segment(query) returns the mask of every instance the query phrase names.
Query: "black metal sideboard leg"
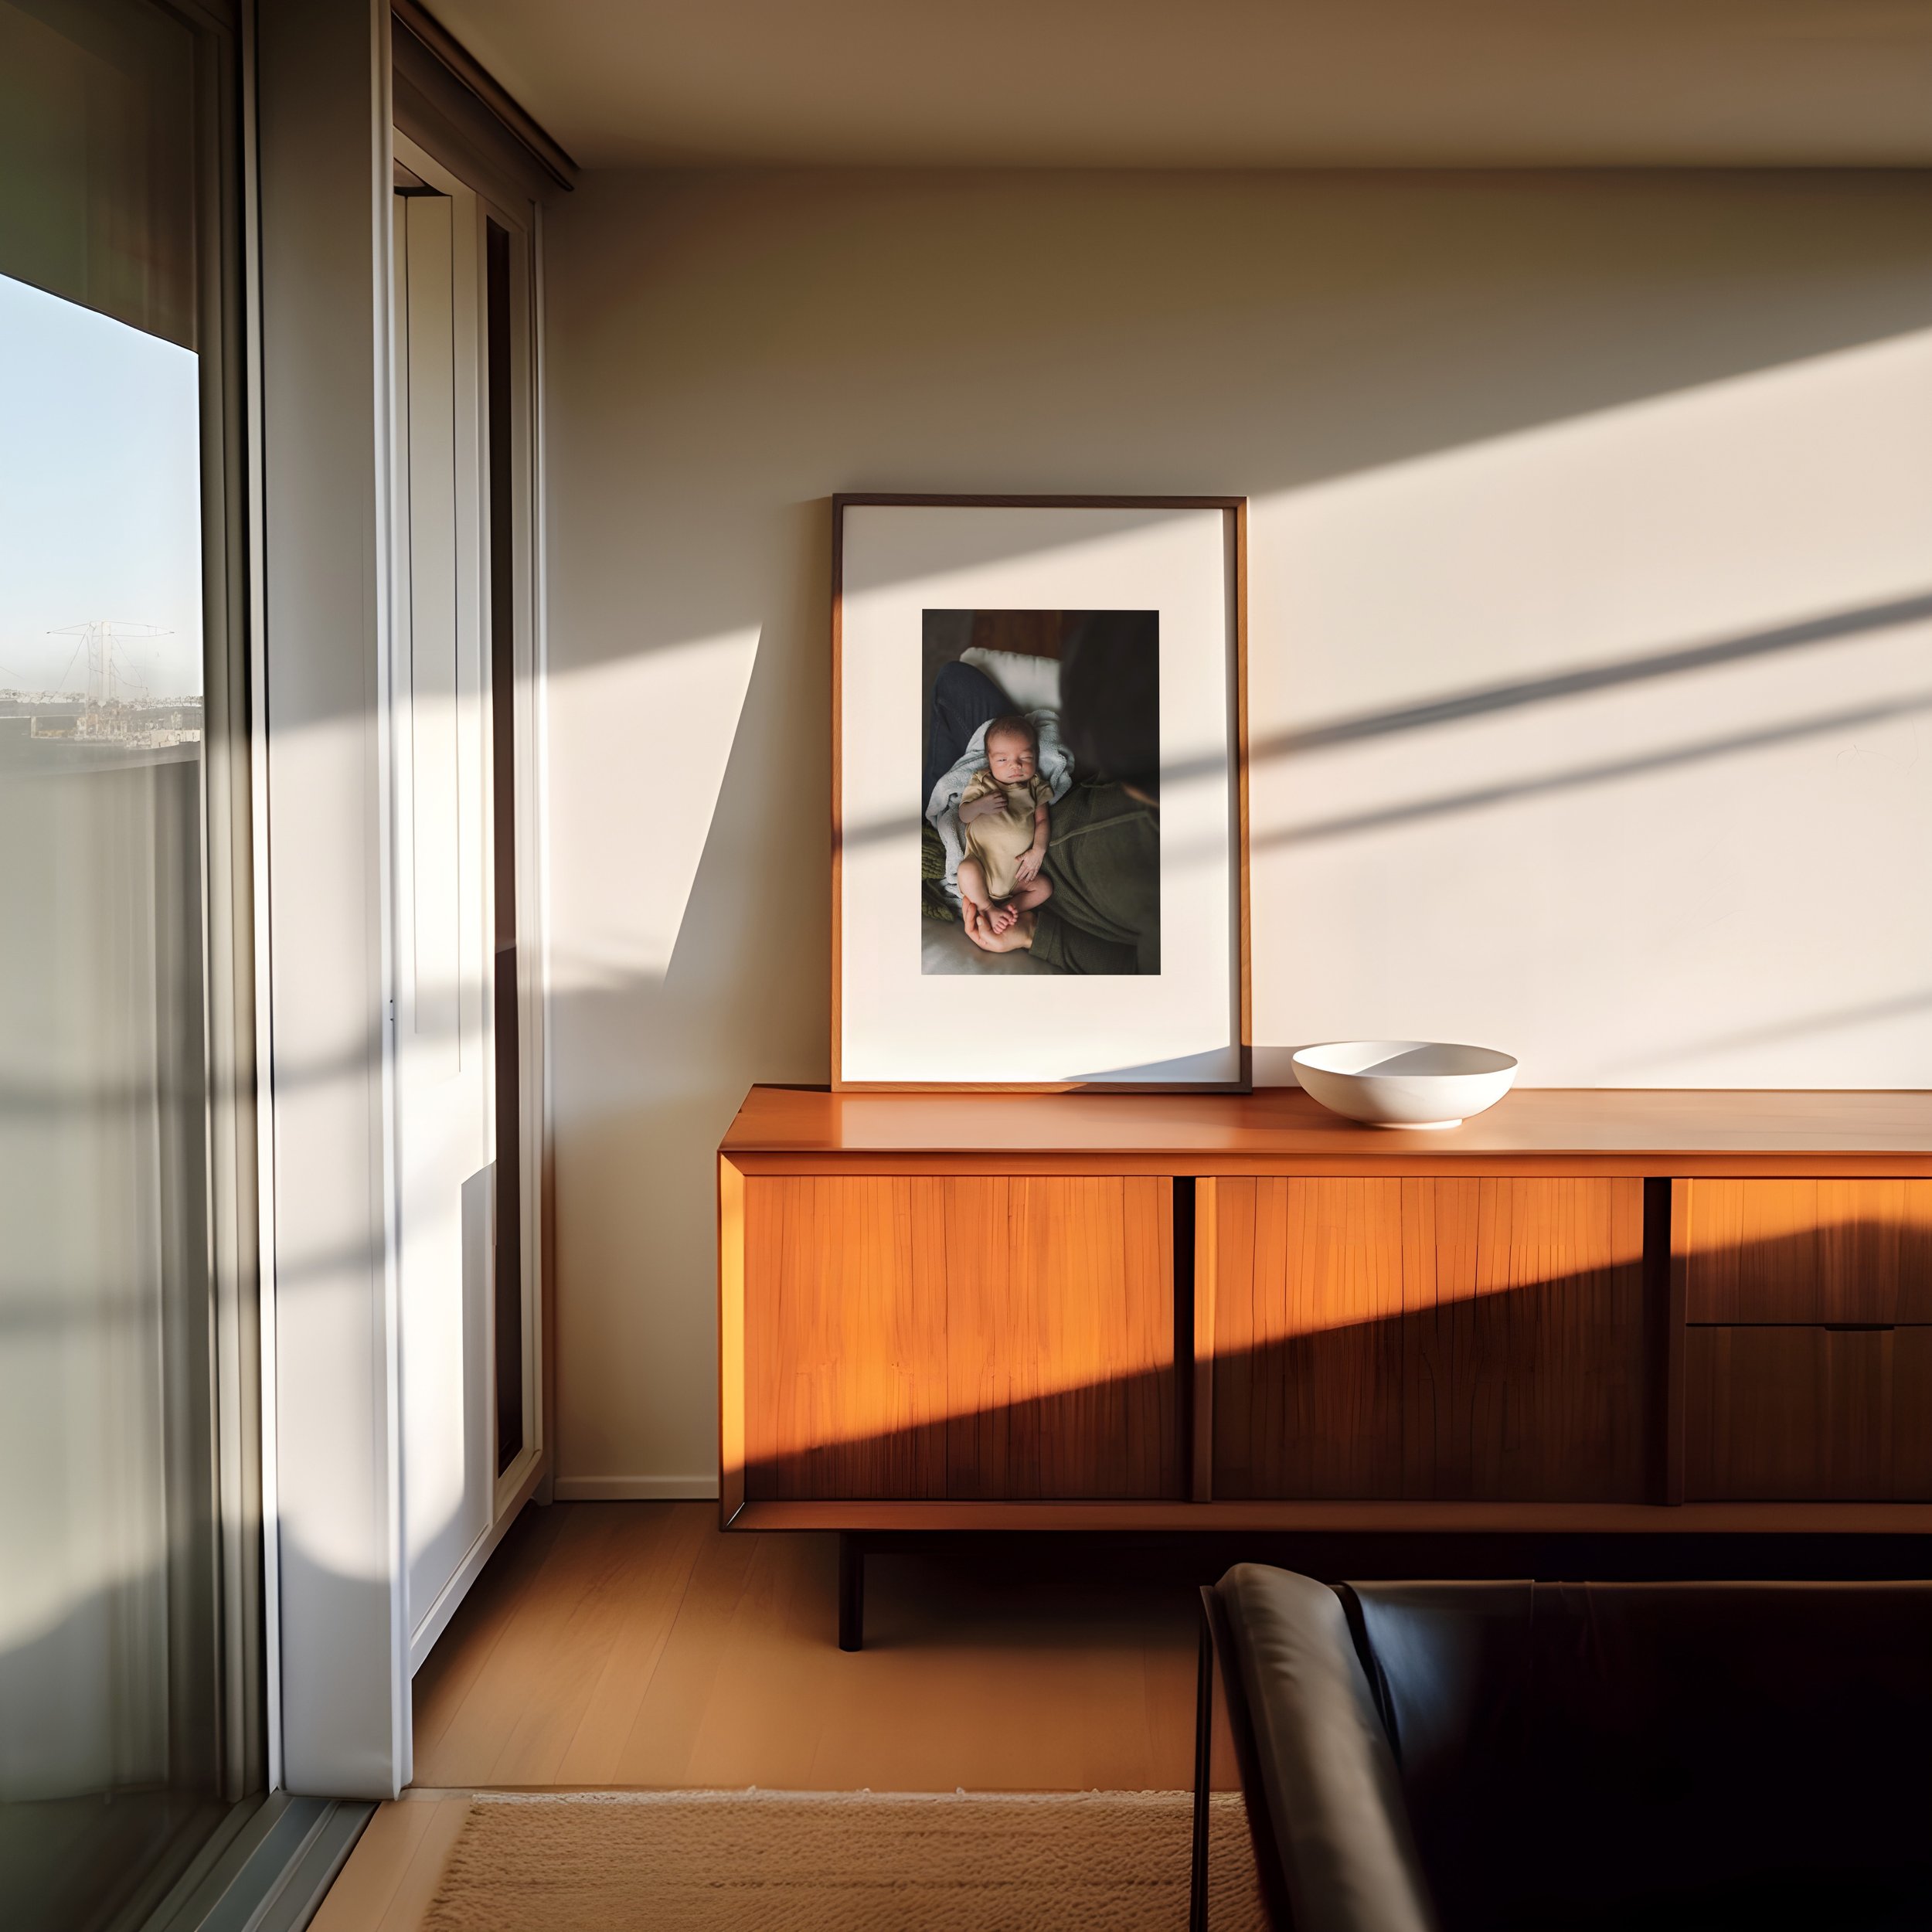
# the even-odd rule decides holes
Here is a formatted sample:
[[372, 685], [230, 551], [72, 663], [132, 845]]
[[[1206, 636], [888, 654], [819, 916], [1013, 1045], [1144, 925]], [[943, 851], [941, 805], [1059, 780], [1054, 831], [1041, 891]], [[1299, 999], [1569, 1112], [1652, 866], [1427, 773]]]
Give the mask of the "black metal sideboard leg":
[[842, 1532], [838, 1535], [838, 1645], [841, 1650], [853, 1653], [862, 1650], [864, 1631], [865, 1555], [862, 1541], [855, 1532]]

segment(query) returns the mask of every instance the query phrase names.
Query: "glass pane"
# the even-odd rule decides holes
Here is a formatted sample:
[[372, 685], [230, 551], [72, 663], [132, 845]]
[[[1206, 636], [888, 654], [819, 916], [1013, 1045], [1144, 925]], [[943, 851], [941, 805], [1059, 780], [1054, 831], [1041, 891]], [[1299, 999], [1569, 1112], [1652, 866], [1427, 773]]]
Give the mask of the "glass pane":
[[117, 1927], [139, 1917], [221, 1818], [216, 1607], [202, 889], [202, 608], [201, 369], [193, 344], [192, 38], [178, 22], [148, 6], [0, 2], [0, 1451], [12, 1477], [0, 1493], [0, 1898], [13, 1932]]

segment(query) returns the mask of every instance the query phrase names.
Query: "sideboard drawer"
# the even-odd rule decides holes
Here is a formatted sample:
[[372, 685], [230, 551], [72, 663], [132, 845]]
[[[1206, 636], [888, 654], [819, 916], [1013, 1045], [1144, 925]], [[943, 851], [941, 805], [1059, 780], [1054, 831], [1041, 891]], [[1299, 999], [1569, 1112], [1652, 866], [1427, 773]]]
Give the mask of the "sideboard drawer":
[[1678, 1184], [1685, 1200], [1674, 1243], [1684, 1271], [1687, 1318], [1694, 1323], [1932, 1323], [1932, 1181], [1852, 1179], [1694, 1179]]
[[744, 1183], [744, 1495], [751, 1500], [1172, 1498], [1182, 1493], [1172, 1236], [1172, 1186], [1165, 1179], [1125, 1176], [748, 1176]]
[[1932, 1499], [1932, 1326], [1864, 1329], [1762, 1325], [1691, 1328], [1685, 1335], [1685, 1491], [1686, 1501], [1912, 1501]]

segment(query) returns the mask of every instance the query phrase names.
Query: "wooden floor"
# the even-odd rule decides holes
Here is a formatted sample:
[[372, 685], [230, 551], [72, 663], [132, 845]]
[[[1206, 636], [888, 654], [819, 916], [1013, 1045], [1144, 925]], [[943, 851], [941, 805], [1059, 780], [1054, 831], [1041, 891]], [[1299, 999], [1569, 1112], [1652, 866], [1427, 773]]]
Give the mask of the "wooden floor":
[[605, 1503], [531, 1507], [512, 1529], [415, 1680], [415, 1785], [404, 1801], [382, 1808], [315, 1922], [318, 1932], [414, 1932], [429, 1902], [472, 1790], [481, 1788], [763, 1787], [921, 1791], [1182, 1788], [1191, 1784], [1196, 1609], [1185, 1580], [1007, 1574], [967, 1549], [873, 1556], [869, 1565], [866, 1651], [849, 1655], [835, 1648], [836, 1544], [832, 1536], [718, 1531], [711, 1503]]
[[311, 1932], [418, 1932], [438, 1887], [443, 1870], [469, 1806], [469, 1794], [423, 1792], [412, 1787], [400, 1801], [380, 1805], [311, 1924]]

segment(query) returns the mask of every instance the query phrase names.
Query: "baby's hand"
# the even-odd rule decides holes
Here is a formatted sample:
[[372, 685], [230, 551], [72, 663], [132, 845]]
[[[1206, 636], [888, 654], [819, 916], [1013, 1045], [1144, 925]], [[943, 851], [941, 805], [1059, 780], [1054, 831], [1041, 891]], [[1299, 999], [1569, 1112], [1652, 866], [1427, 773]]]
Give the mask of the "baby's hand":
[[1015, 881], [1022, 886], [1032, 883], [1039, 872], [1043, 859], [1043, 853], [1037, 848], [1030, 848], [1015, 862]]

